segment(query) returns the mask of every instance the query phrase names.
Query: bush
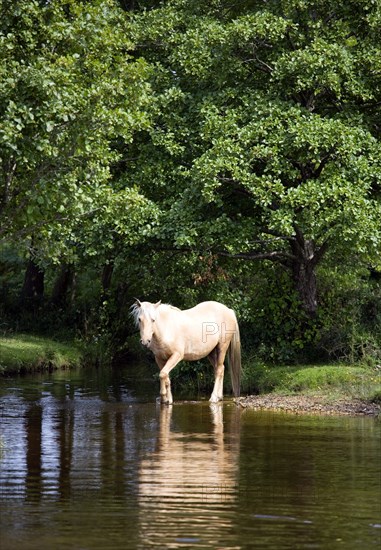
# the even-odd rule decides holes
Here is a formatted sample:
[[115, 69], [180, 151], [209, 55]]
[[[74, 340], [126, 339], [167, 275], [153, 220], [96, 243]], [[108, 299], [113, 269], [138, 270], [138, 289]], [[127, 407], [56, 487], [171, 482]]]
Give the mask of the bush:
[[342, 275], [327, 269], [320, 272], [321, 287], [321, 305], [319, 317], [321, 327], [316, 340], [316, 349], [326, 355], [330, 359], [342, 361], [352, 364], [359, 362], [373, 366], [381, 362], [381, 286], [380, 281], [369, 276], [369, 272], [365, 270], [350, 270]]
[[291, 373], [294, 372], [297, 367], [276, 367], [265, 364], [254, 358], [244, 360], [244, 365], [242, 375], [242, 384], [241, 388], [243, 393], [256, 394], [268, 393], [286, 386]]
[[242, 345], [249, 353], [254, 354], [258, 362], [277, 364], [291, 364], [315, 359], [314, 354], [314, 343], [318, 327], [318, 320], [309, 318], [303, 310], [295, 291], [288, 273], [275, 264], [256, 265], [251, 281], [252, 297], [250, 314], [241, 324]]

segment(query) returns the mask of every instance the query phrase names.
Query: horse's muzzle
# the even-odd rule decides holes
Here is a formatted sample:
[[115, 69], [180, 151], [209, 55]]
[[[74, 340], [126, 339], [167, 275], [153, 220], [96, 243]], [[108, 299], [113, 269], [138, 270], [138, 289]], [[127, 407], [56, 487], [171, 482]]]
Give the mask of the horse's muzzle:
[[150, 339], [146, 339], [146, 340], [141, 339], [140, 341], [143, 346], [148, 347], [149, 347], [149, 346], [151, 342], [151, 340]]

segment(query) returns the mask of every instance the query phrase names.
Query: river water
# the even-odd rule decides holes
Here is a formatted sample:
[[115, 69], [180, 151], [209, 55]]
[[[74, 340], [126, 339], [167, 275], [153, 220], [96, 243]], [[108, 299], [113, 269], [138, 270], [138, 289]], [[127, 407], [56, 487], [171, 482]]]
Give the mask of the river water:
[[381, 531], [381, 480], [380, 451], [381, 422], [371, 418], [308, 416], [243, 410], [228, 399], [222, 404], [210, 406], [207, 400], [178, 401], [171, 407], [155, 405], [157, 385], [128, 377], [131, 369], [62, 372], [0, 380], [1, 449], [0, 458], [1, 550], [110, 549], [268, 549], [363, 549], [379, 547]]

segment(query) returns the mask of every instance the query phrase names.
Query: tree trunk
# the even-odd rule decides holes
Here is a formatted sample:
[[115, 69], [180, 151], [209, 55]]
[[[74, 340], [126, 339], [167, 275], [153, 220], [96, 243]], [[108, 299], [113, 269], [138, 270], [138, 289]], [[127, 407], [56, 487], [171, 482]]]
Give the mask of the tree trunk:
[[22, 300], [34, 304], [38, 302], [42, 301], [44, 294], [44, 271], [40, 267], [34, 260], [34, 254], [31, 250], [31, 254], [27, 264], [21, 296]]
[[110, 262], [104, 265], [101, 278], [102, 288], [102, 293], [105, 298], [111, 286], [111, 282], [114, 268], [114, 263], [115, 262], [111, 261]]
[[62, 263], [60, 269], [59, 274], [58, 274], [53, 288], [52, 295], [51, 299], [53, 304], [57, 306], [64, 306], [67, 301], [67, 293], [73, 281], [74, 275], [73, 269], [71, 264]]
[[327, 247], [326, 241], [319, 249], [313, 240], [306, 240], [300, 230], [296, 228], [296, 238], [291, 242], [291, 246], [294, 258], [291, 266], [293, 279], [295, 288], [298, 294], [304, 310], [309, 317], [314, 317], [317, 312], [318, 303], [317, 288], [317, 283], [315, 269], [325, 252]]
[[316, 315], [318, 302], [317, 301], [317, 285], [315, 271], [315, 267], [312, 261], [307, 261], [304, 259], [297, 258], [293, 263], [292, 267], [293, 281], [304, 309], [308, 316], [313, 317]]

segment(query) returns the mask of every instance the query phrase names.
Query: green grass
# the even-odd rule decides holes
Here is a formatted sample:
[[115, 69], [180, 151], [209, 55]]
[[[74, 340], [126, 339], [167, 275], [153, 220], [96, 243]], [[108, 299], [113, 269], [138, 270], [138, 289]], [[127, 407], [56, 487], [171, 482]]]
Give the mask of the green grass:
[[72, 343], [67, 343], [61, 342], [48, 338], [26, 334], [18, 334], [5, 337], [0, 337], [0, 374], [14, 374], [22, 372], [30, 372], [44, 370], [75, 367], [81, 365], [81, 352], [78, 346]]
[[322, 393], [328, 397], [345, 396], [380, 402], [381, 398], [381, 367], [357, 366], [351, 366], [339, 364], [312, 366], [274, 367], [256, 363], [248, 363], [243, 370], [243, 392], [259, 394], [275, 392], [295, 394], [300, 393], [306, 394], [311, 393], [317, 394]]

